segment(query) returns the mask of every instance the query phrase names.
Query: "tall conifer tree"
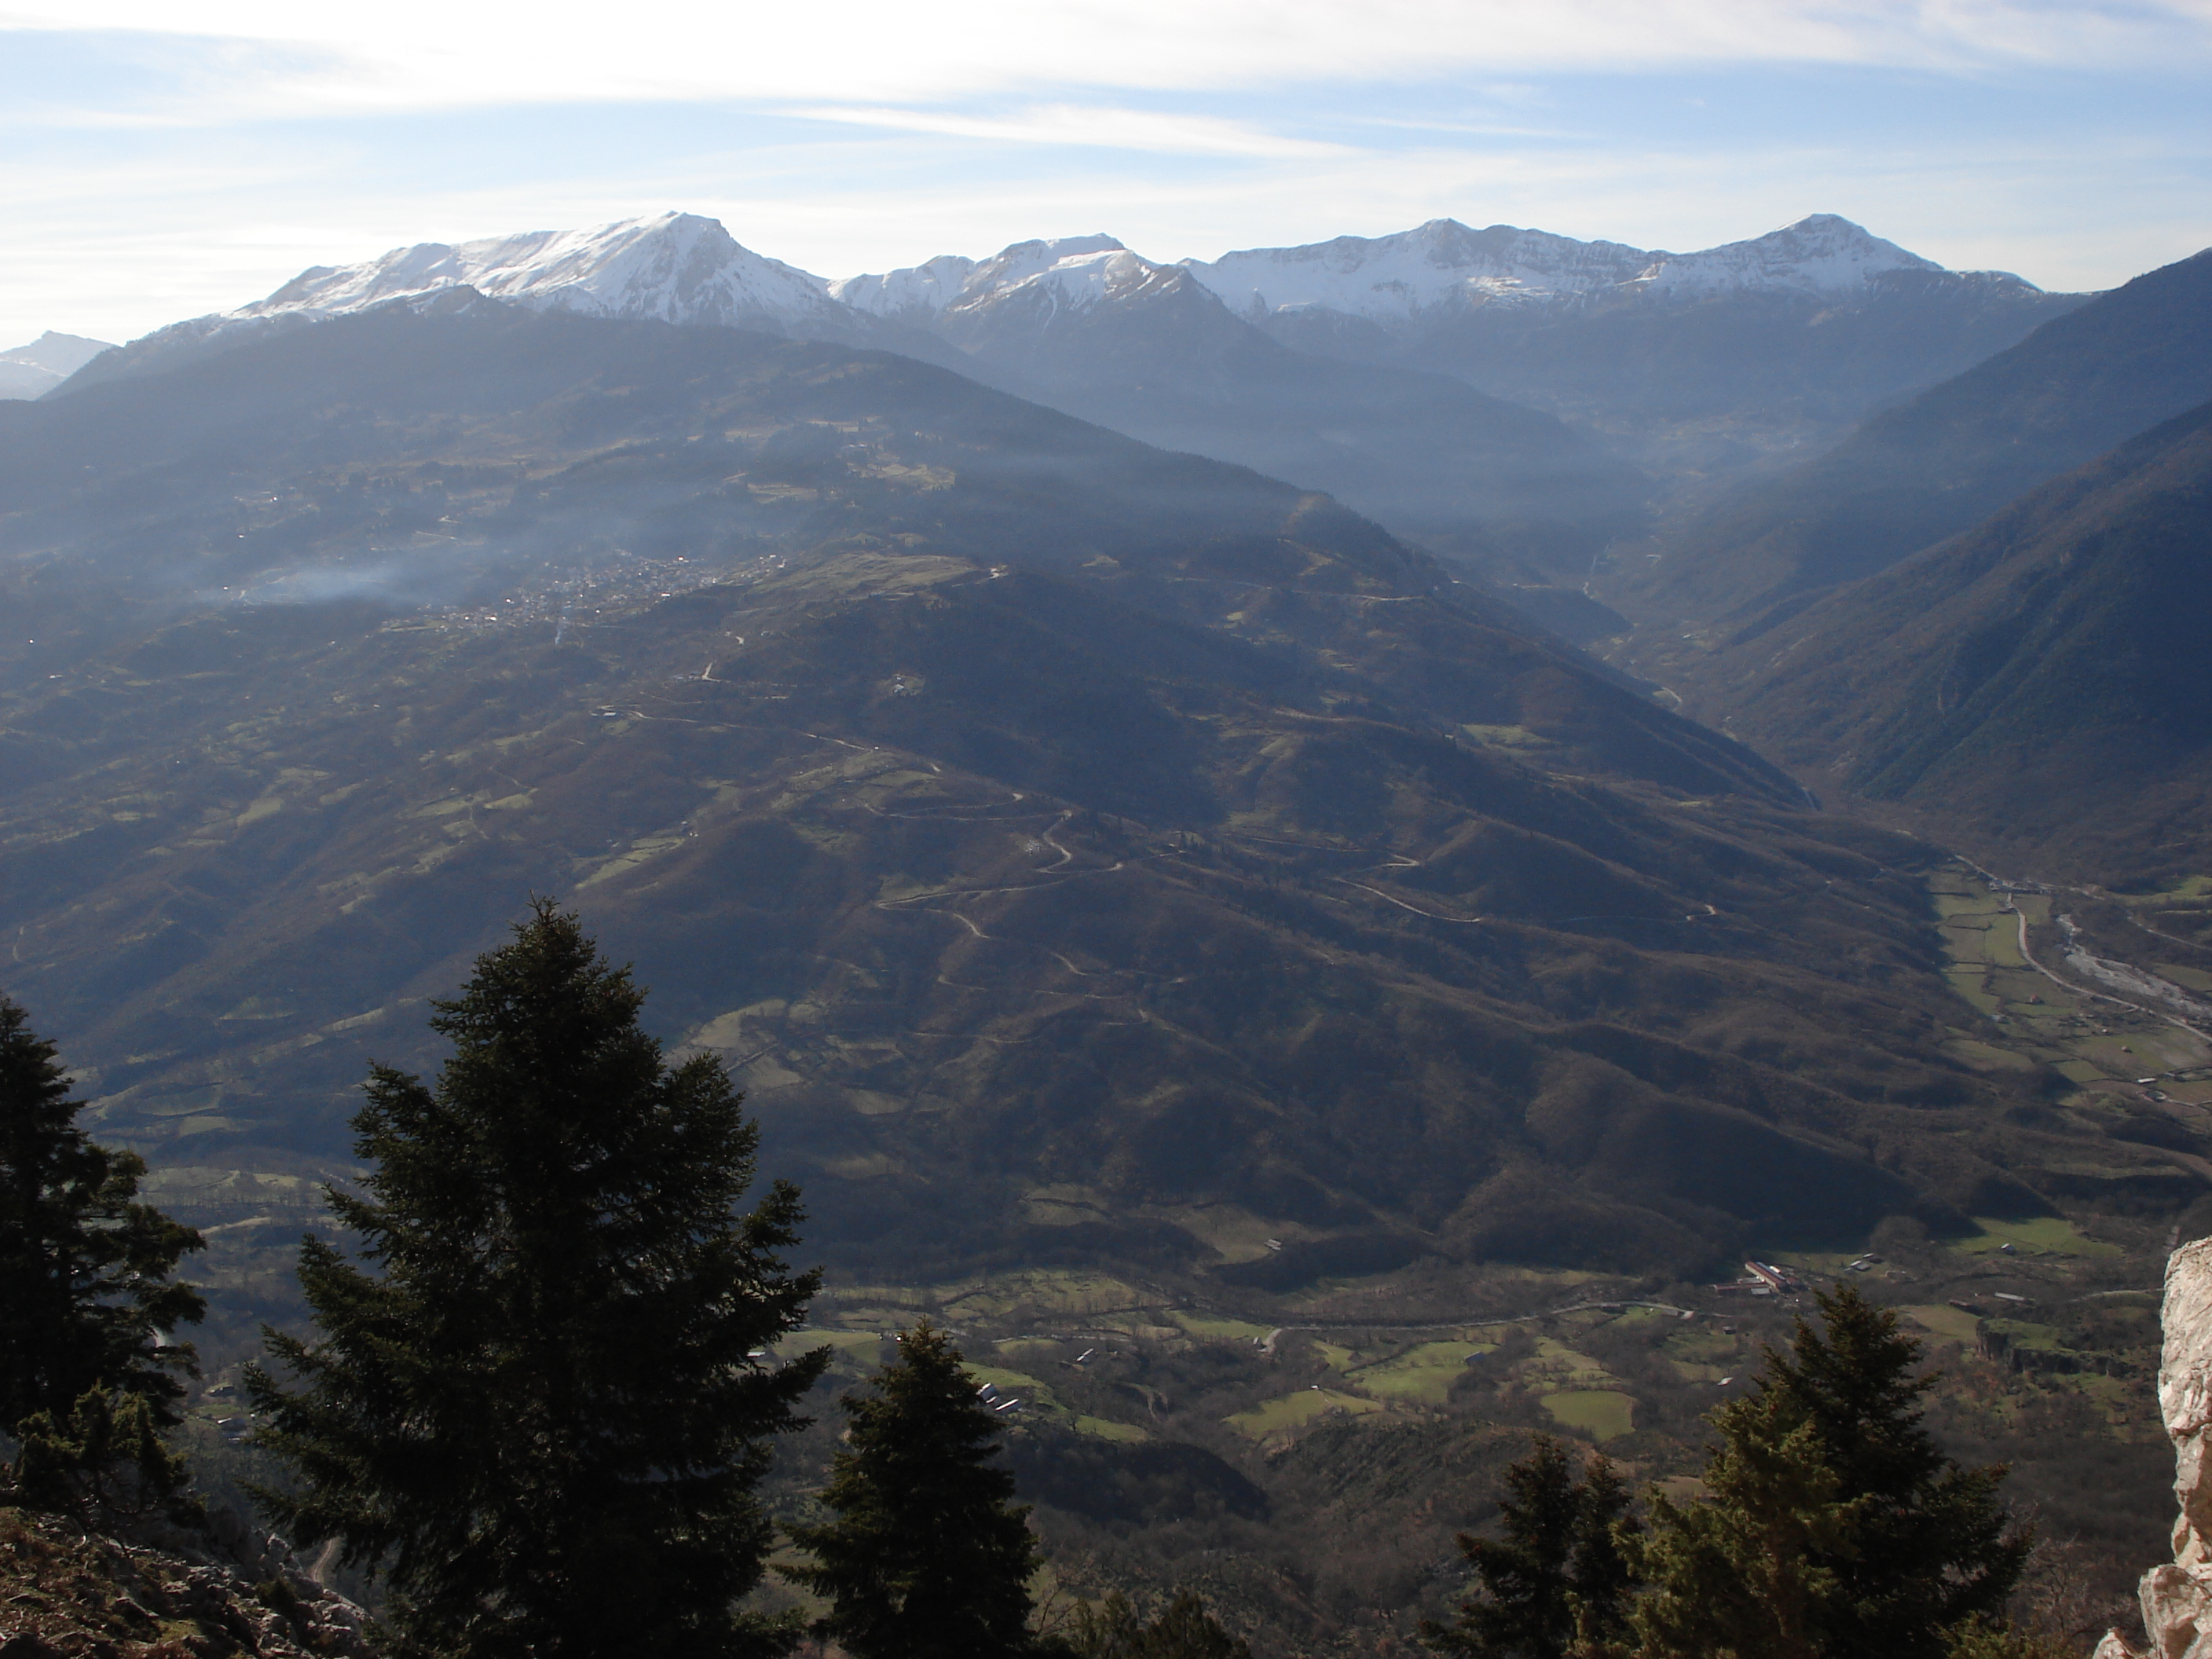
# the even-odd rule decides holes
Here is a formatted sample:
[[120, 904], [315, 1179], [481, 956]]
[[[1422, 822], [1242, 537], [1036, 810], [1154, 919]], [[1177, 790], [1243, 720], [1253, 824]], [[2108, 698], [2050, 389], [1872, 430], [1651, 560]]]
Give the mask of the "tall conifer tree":
[[1921, 1402], [1936, 1379], [1921, 1370], [1923, 1347], [1900, 1328], [1898, 1316], [1848, 1287], [1818, 1295], [1820, 1326], [1799, 1320], [1790, 1354], [1769, 1360], [1765, 1385], [1818, 1434], [1844, 1500], [1865, 1502], [1848, 1551], [1832, 1563], [1841, 1597], [1832, 1626], [1832, 1652], [1883, 1655], [1887, 1659], [1933, 1659], [1946, 1649], [1946, 1628], [1970, 1617], [1997, 1615], [2027, 1567], [2033, 1534], [2013, 1528], [1996, 1495], [2008, 1470], [2002, 1466], [1964, 1468], [1944, 1453], [1923, 1425]]
[[1942, 1451], [1923, 1426], [1919, 1402], [1934, 1382], [1919, 1370], [1921, 1346], [1899, 1329], [1897, 1316], [1849, 1288], [1820, 1295], [1820, 1329], [1801, 1318], [1789, 1353], [1769, 1350], [1755, 1391], [1713, 1414], [1721, 1438], [1705, 1470], [1706, 1498], [1685, 1505], [1655, 1501], [1649, 1538], [1632, 1551], [1651, 1589], [1632, 1614], [1641, 1659], [1710, 1659], [1723, 1654], [1778, 1659], [1936, 1659], [2000, 1611], [2026, 1565], [2033, 1538], [2011, 1528], [1996, 1495], [2005, 1469], [1961, 1468]]
[[1564, 1659], [1579, 1648], [1611, 1641], [1625, 1634], [1627, 1599], [1635, 1581], [1622, 1551], [1620, 1533], [1637, 1529], [1627, 1516], [1630, 1497], [1609, 1459], [1594, 1453], [1579, 1475], [1567, 1445], [1549, 1436], [1537, 1436], [1532, 1453], [1505, 1469], [1499, 1500], [1502, 1538], [1460, 1535], [1458, 1546], [1479, 1583], [1480, 1593], [1462, 1603], [1459, 1618], [1449, 1626], [1425, 1622], [1422, 1639], [1436, 1650], [1480, 1659]]
[[387, 1618], [397, 1652], [439, 1659], [596, 1659], [766, 1655], [788, 1650], [794, 1634], [739, 1617], [732, 1605], [758, 1582], [773, 1533], [754, 1491], [770, 1462], [769, 1437], [802, 1425], [793, 1407], [820, 1373], [826, 1350], [781, 1366], [762, 1352], [799, 1326], [817, 1279], [785, 1266], [801, 1215], [796, 1190], [780, 1181], [748, 1214], [735, 1208], [754, 1177], [757, 1134], [718, 1060], [703, 1055], [672, 1069], [637, 1022], [642, 993], [600, 957], [574, 917], [541, 901], [509, 944], [479, 958], [469, 985], [430, 1022], [454, 1047], [434, 1087], [379, 1065], [356, 1124], [366, 1195], [329, 1194], [335, 1217], [359, 1239], [359, 1265], [313, 1237], [303, 1246], [301, 1276], [320, 1334], [311, 1341], [270, 1333], [268, 1345], [297, 1386], [257, 1370], [249, 1389], [268, 1422], [258, 1443], [290, 1465], [297, 1486], [263, 1500], [302, 1543], [337, 1538], [347, 1559], [374, 1565], [390, 1589]]
[[1006, 1659], [1037, 1650], [1027, 1626], [1032, 1606], [1028, 1584], [1042, 1559], [1009, 1472], [994, 1462], [999, 1425], [947, 1337], [925, 1321], [902, 1336], [899, 1358], [878, 1373], [872, 1396], [848, 1396], [842, 1403], [850, 1425], [821, 1501], [836, 1517], [820, 1526], [792, 1528], [794, 1541], [814, 1556], [813, 1565], [779, 1570], [830, 1601], [822, 1630], [856, 1659]]
[[97, 1146], [75, 1122], [80, 1109], [51, 1042], [34, 1035], [21, 1006], [0, 995], [0, 1430], [11, 1433], [34, 1413], [67, 1422], [88, 1391], [100, 1387], [144, 1400], [157, 1425], [174, 1425], [182, 1375], [196, 1374], [191, 1346], [167, 1341], [164, 1332], [202, 1319], [205, 1304], [198, 1291], [171, 1279], [182, 1255], [202, 1248], [200, 1236], [137, 1199], [145, 1164], [136, 1154]]

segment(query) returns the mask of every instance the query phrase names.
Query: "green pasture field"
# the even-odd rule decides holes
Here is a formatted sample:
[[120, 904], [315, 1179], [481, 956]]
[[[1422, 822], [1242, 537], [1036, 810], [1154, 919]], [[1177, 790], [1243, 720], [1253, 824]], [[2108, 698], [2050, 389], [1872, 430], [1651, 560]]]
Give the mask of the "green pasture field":
[[1563, 1425], [1586, 1432], [1600, 1443], [1631, 1432], [1634, 1426], [1634, 1398], [1629, 1395], [1609, 1389], [1572, 1389], [1542, 1395], [1540, 1403]]
[[1973, 1218], [1978, 1232], [1966, 1238], [1948, 1241], [1949, 1249], [1968, 1254], [1996, 1253], [2005, 1243], [2014, 1244], [2016, 1252], [2068, 1256], [2114, 1256], [2124, 1254], [2118, 1247], [2085, 1237], [2074, 1223], [2061, 1217], [2044, 1217], [2019, 1220]]
[[1351, 1380], [1367, 1392], [1391, 1400], [1439, 1406], [1446, 1402], [1451, 1383], [1466, 1372], [1468, 1353], [1493, 1352], [1497, 1345], [1451, 1341], [1424, 1343], [1405, 1352], [1352, 1373]]
[[1314, 1388], [1271, 1399], [1246, 1412], [1236, 1413], [1225, 1419], [1230, 1427], [1252, 1439], [1259, 1441], [1304, 1425], [1337, 1409], [1356, 1415], [1381, 1412], [1385, 1408], [1376, 1401], [1346, 1393]]

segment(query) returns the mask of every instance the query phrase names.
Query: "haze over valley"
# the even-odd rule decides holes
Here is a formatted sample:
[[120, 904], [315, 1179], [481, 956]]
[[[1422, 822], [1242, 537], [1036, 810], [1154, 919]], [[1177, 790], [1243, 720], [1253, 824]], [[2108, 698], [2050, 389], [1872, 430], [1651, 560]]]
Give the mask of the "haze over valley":
[[[1941, 264], [1832, 212], [1684, 253], [1437, 216], [1407, 229], [1164, 261], [1103, 234], [1041, 238], [836, 278], [774, 258], [740, 222], [666, 210], [568, 228], [411, 244], [114, 343], [52, 330], [0, 357], [0, 984], [59, 1045], [94, 1135], [143, 1154], [149, 1197], [205, 1233], [211, 1315], [185, 1433], [222, 1492], [269, 1474], [221, 1419], [262, 1322], [298, 1326], [297, 1239], [364, 1170], [351, 1120], [371, 1061], [428, 1073], [445, 1053], [425, 1021], [538, 897], [567, 907], [650, 994], [642, 1018], [672, 1057], [719, 1057], [762, 1129], [762, 1170], [798, 1183], [834, 1384], [851, 1387], [921, 1313], [956, 1329], [978, 1378], [1028, 1402], [1006, 1433], [1058, 1584], [1079, 1599], [1196, 1587], [1260, 1655], [1407, 1654], [1465, 1590], [1451, 1535], [1495, 1516], [1488, 1484], [1540, 1431], [1605, 1447], [1638, 1480], [1694, 1496], [1706, 1421], [1820, 1286], [1859, 1285], [1931, 1346], [1951, 1378], [1928, 1420], [1968, 1461], [2007, 1461], [2092, 1623], [2163, 1546], [2169, 1454], [2148, 1389], [2160, 1335], [2144, 1297], [2168, 1248], [2212, 1221], [2212, 249], [2088, 294]], [[794, 1438], [771, 1486], [797, 1517], [838, 1445], [834, 1414]]]

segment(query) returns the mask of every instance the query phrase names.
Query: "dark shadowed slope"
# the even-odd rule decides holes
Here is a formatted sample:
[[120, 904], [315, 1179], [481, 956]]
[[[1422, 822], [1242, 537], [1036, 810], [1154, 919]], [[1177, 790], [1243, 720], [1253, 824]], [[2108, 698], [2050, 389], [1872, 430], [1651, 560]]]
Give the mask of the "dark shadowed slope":
[[1791, 449], [1831, 442], [1874, 410], [1948, 378], [2013, 345], [2034, 327], [2081, 304], [2082, 295], [2046, 294], [2001, 273], [1902, 270], [1880, 273], [1854, 295], [1737, 290], [1681, 297], [1611, 293], [1570, 305], [1494, 305], [1434, 312], [1389, 326], [1316, 307], [1275, 312], [1261, 325], [1273, 337], [1308, 352], [1455, 374], [1490, 394], [1554, 413], [1617, 441], [1654, 472], [1723, 477], [1784, 459]]
[[[1794, 789], [1741, 748], [1639, 701], [1333, 502], [1231, 467], [1156, 451], [906, 359], [712, 330], [525, 315], [465, 295], [303, 329], [180, 370], [0, 411], [9, 639], [0, 641], [0, 922], [9, 988], [65, 1040], [104, 1126], [208, 1188], [313, 1168], [339, 1151], [365, 1054], [421, 1064], [422, 998], [447, 991], [534, 890], [574, 900], [613, 953], [635, 958], [669, 1038], [725, 1054], [767, 1124], [775, 1164], [805, 1180], [823, 1252], [907, 1277], [1010, 1261], [1124, 1259], [1282, 1285], [1431, 1255], [1635, 1267], [1702, 1263], [1757, 1238], [1860, 1237], [1882, 1213], [2032, 1211], [2038, 1169], [2071, 1164], [2070, 1140], [2005, 1118], [2018, 1089], [1952, 1057], [1959, 1023], [1908, 843], [1803, 811]], [[1240, 1263], [1207, 1241], [1258, 1231], [1286, 1248]]]
[[1911, 806], [1942, 833], [2042, 869], [2115, 882], [2212, 870], [2212, 404], [2203, 406], [2027, 496], [1978, 528], [1838, 593], [1717, 659], [1696, 686], [1735, 729], [1818, 783]]
[[1881, 570], [1911, 552], [1970, 526], [2026, 490], [2212, 397], [2212, 251], [2145, 275], [2038, 329], [2021, 343], [1863, 426], [1838, 448], [1775, 482], [1753, 488], [1669, 535], [1664, 558], [1620, 599], [1671, 640], [1681, 624], [1737, 628], [1775, 605]]

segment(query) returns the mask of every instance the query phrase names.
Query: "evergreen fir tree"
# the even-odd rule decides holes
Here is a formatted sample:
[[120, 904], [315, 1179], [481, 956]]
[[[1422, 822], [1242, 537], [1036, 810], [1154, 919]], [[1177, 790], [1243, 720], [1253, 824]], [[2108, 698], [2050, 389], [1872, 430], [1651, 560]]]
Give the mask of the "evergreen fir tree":
[[1707, 1466], [1705, 1498], [1682, 1507], [1656, 1502], [1649, 1539], [1630, 1552], [1652, 1589], [1632, 1616], [1642, 1659], [1937, 1659], [1999, 1610], [2023, 1571], [2032, 1538], [2009, 1530], [1996, 1495], [2003, 1468], [1964, 1469], [1942, 1453], [1923, 1427], [1919, 1403], [1934, 1379], [1916, 1374], [1923, 1352], [1890, 1313], [1848, 1288], [1819, 1296], [1821, 1330], [1800, 1319], [1789, 1354], [1770, 1351], [1755, 1391], [1713, 1415], [1722, 1437]]
[[1854, 1528], [1866, 1505], [1845, 1501], [1814, 1425], [1792, 1417], [1778, 1394], [1763, 1390], [1729, 1403], [1712, 1416], [1723, 1438], [1707, 1460], [1705, 1498], [1678, 1507], [1662, 1496], [1653, 1499], [1649, 1534], [1633, 1553], [1649, 1589], [1630, 1615], [1638, 1659], [1826, 1659], [1834, 1652], [1824, 1640], [1842, 1601], [1833, 1563], [1849, 1551]]
[[1425, 1620], [1422, 1639], [1437, 1651], [1494, 1659], [1565, 1659], [1582, 1644], [1607, 1642], [1620, 1636], [1633, 1579], [1619, 1534], [1634, 1528], [1626, 1518], [1630, 1496], [1609, 1461], [1595, 1454], [1579, 1479], [1567, 1446], [1549, 1436], [1538, 1436], [1532, 1453], [1504, 1471], [1499, 1503], [1503, 1539], [1459, 1536], [1458, 1546], [1479, 1582], [1481, 1594], [1462, 1603], [1459, 1618], [1449, 1627]]
[[1575, 1619], [1576, 1636], [1571, 1653], [1597, 1656], [1620, 1650], [1630, 1637], [1629, 1616], [1639, 1580], [1632, 1556], [1644, 1528], [1632, 1515], [1632, 1496], [1613, 1462], [1600, 1452], [1590, 1456], [1582, 1480], [1574, 1552], [1568, 1568], [1568, 1600]]
[[165, 1340], [165, 1331], [201, 1320], [205, 1308], [198, 1291], [170, 1278], [184, 1254], [203, 1248], [199, 1235], [137, 1198], [145, 1165], [136, 1154], [98, 1146], [75, 1123], [80, 1108], [50, 1042], [32, 1033], [22, 1007], [0, 995], [0, 1430], [11, 1433], [34, 1413], [66, 1422], [88, 1391], [100, 1387], [144, 1400], [157, 1426], [174, 1425], [182, 1390], [178, 1374], [196, 1375], [193, 1349]]
[[780, 1570], [830, 1602], [818, 1629], [857, 1659], [999, 1659], [1036, 1651], [1027, 1626], [1031, 1607], [1029, 1582], [1042, 1560], [1010, 1473], [996, 1462], [998, 1424], [948, 1338], [925, 1321], [900, 1338], [900, 1356], [878, 1373], [872, 1396], [848, 1396], [841, 1403], [850, 1424], [821, 1502], [836, 1517], [820, 1526], [792, 1528], [793, 1540], [814, 1557], [813, 1565]]
[[1844, 1501], [1865, 1501], [1847, 1553], [1832, 1562], [1840, 1598], [1829, 1626], [1829, 1651], [1841, 1655], [1881, 1655], [1886, 1659], [1936, 1659], [1945, 1650], [1947, 1627], [1969, 1619], [1998, 1615], [2025, 1570], [2033, 1540], [2027, 1531], [2012, 1532], [1996, 1495], [2007, 1472], [2003, 1466], [1964, 1468], [1945, 1455], [1923, 1425], [1920, 1403], [1936, 1379], [1919, 1371], [1923, 1346], [1899, 1329], [1898, 1316], [1849, 1287], [1817, 1296], [1821, 1328], [1799, 1320], [1789, 1357], [1771, 1359], [1765, 1382], [1817, 1431]]
[[471, 981], [430, 1023], [454, 1045], [434, 1086], [375, 1066], [356, 1125], [366, 1195], [328, 1194], [336, 1218], [360, 1239], [359, 1266], [321, 1239], [305, 1242], [300, 1275], [320, 1333], [313, 1341], [269, 1333], [268, 1346], [297, 1386], [256, 1370], [248, 1389], [268, 1422], [257, 1443], [289, 1463], [297, 1485], [261, 1500], [302, 1544], [337, 1538], [348, 1561], [372, 1564], [385, 1579], [393, 1651], [441, 1659], [603, 1659], [647, 1652], [666, 1659], [781, 1653], [796, 1635], [738, 1617], [732, 1604], [758, 1582], [774, 1535], [754, 1491], [770, 1462], [769, 1437], [803, 1425], [793, 1409], [819, 1374], [826, 1350], [781, 1366], [763, 1352], [799, 1325], [817, 1280], [784, 1265], [801, 1215], [796, 1190], [781, 1182], [747, 1214], [735, 1209], [753, 1179], [757, 1134], [718, 1061], [704, 1055], [671, 1069], [636, 1021], [643, 994], [600, 957], [573, 917], [541, 901], [509, 944], [479, 958]]
[[186, 1480], [185, 1458], [163, 1443], [153, 1407], [143, 1394], [117, 1394], [96, 1385], [82, 1395], [65, 1422], [48, 1412], [34, 1413], [19, 1425], [20, 1453], [13, 1472], [14, 1496], [29, 1507], [67, 1512], [88, 1527], [101, 1530], [167, 1509], [180, 1517], [204, 1515], [196, 1502], [178, 1498]]

